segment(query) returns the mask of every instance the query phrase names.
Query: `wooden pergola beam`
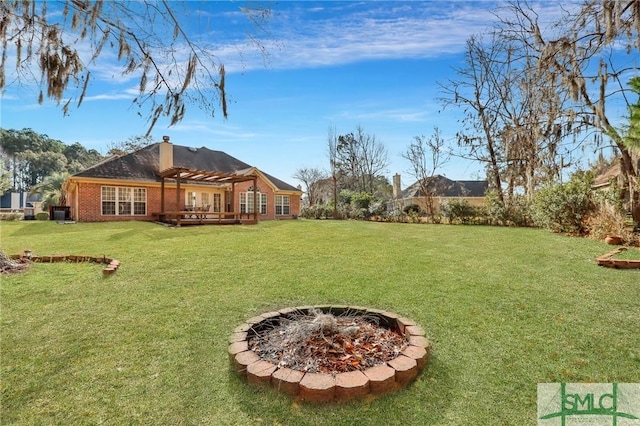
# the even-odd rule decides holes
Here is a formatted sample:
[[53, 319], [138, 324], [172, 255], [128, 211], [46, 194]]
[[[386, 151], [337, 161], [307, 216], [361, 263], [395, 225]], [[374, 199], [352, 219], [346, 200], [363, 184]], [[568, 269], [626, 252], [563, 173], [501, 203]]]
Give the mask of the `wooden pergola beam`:
[[[171, 179], [175, 180], [176, 184], [176, 209], [181, 210], [181, 183], [188, 181], [203, 183], [218, 184], [231, 184], [231, 210], [236, 211], [235, 200], [235, 184], [242, 182], [253, 181], [253, 188], [257, 188], [257, 180], [258, 178], [256, 174], [248, 174], [224, 173], [213, 171], [206, 171], [175, 167], [171, 167], [159, 173], [161, 180], [161, 211], [165, 212], [165, 202], [166, 180]], [[254, 220], [258, 221], [258, 207], [257, 193], [254, 189]]]
[[234, 183], [254, 180], [258, 177], [254, 174], [232, 174], [213, 171], [192, 170], [192, 169], [172, 167], [161, 172], [158, 174], [161, 178], [200, 182], [215, 183]]

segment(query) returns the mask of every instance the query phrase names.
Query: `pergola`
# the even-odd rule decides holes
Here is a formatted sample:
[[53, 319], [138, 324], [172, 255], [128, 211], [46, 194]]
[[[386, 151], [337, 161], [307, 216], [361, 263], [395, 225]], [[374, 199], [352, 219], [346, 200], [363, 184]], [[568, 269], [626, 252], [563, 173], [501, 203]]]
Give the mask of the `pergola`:
[[[159, 214], [161, 219], [175, 217], [177, 225], [180, 225], [182, 219], [185, 215], [194, 214], [190, 211], [166, 211], [165, 206], [165, 184], [167, 180], [174, 180], [176, 183], [176, 206], [181, 206], [181, 194], [180, 190], [182, 181], [216, 184], [231, 184], [232, 199], [235, 199], [235, 184], [240, 182], [253, 181], [253, 188], [257, 188], [257, 175], [250, 173], [246, 174], [236, 173], [224, 173], [213, 171], [194, 170], [185, 168], [175, 167], [171, 167], [160, 172], [161, 182], [161, 211]], [[240, 212], [233, 211], [227, 212], [210, 212], [208, 215], [203, 212], [199, 216], [197, 222], [200, 223], [209, 222], [208, 216], [215, 215], [216, 217], [213, 222], [221, 223], [223, 219], [230, 217], [235, 220], [241, 216]], [[253, 191], [254, 201], [253, 222], [257, 223], [258, 217], [257, 191]], [[235, 208], [232, 201], [232, 210]]]

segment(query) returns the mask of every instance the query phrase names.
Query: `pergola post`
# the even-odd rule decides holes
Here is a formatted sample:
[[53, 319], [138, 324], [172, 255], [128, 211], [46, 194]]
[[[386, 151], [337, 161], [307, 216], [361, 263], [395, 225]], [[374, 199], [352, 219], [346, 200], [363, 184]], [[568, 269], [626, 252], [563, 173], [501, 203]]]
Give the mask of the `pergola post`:
[[[181, 184], [183, 179], [187, 182], [200, 182], [213, 184], [218, 183], [225, 188], [225, 207], [223, 211], [226, 213], [233, 212], [234, 219], [241, 221], [242, 217], [240, 210], [239, 200], [237, 201], [235, 197], [236, 193], [236, 184], [240, 182], [253, 182], [253, 187], [257, 189], [257, 184], [258, 176], [254, 174], [221, 173], [213, 171], [194, 170], [183, 168], [172, 167], [160, 173], [161, 181], [161, 211], [171, 218], [176, 215], [176, 225], [180, 227], [184, 203], [181, 199]], [[171, 209], [167, 204], [168, 200], [165, 192], [167, 189], [166, 179], [174, 179], [176, 188], [175, 209]], [[257, 223], [259, 214], [258, 210], [260, 207], [257, 191], [254, 190], [254, 194], [253, 203], [254, 207], [253, 216], [254, 222]], [[248, 219], [251, 218], [251, 212], [245, 211]], [[222, 218], [227, 218], [229, 215], [218, 215]]]
[[258, 209], [259, 207], [257, 203], [257, 177], [254, 177], [253, 181], [252, 179], [254, 191], [253, 190], [254, 203], [253, 201], [254, 209], [254, 221], [257, 222], [258, 220]]
[[[180, 200], [180, 184], [181, 180], [180, 177], [180, 173], [177, 173], [176, 180], [176, 207], [177, 211], [181, 211], [182, 210]], [[181, 216], [182, 215], [178, 214], [176, 220], [176, 225], [180, 227]]]
[[161, 201], [160, 199], [161, 204], [160, 209], [161, 213], [164, 213], [165, 211], [165, 177], [162, 177], [161, 182]]

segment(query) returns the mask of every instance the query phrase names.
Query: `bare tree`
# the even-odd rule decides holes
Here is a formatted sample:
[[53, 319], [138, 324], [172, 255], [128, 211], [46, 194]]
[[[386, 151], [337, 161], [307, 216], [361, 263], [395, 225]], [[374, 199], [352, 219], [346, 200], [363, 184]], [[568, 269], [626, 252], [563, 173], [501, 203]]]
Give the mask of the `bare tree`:
[[[64, 0], [61, 4], [46, 1], [1, 1], [0, 6], [0, 40], [3, 52], [0, 61], [0, 90], [11, 84], [27, 81], [41, 85], [38, 99], [41, 104], [45, 96], [58, 102], [66, 115], [72, 102], [80, 107], [87, 92], [91, 78], [91, 69], [99, 66], [97, 62], [105, 50], [118, 59], [123, 75], [139, 75], [138, 95], [133, 101], [135, 105], [148, 107], [149, 134], [159, 118], [166, 115], [172, 126], [182, 120], [188, 103], [196, 103], [212, 115], [216, 112], [216, 100], [225, 118], [228, 114], [224, 66], [209, 48], [187, 34], [177, 10], [178, 2], [144, 0], [139, 2], [121, 1]], [[270, 10], [241, 8], [255, 23], [268, 17]], [[7, 74], [9, 49], [15, 57], [15, 73]], [[89, 55], [80, 53], [87, 50]]]
[[499, 40], [494, 38], [488, 44], [488, 48], [483, 44], [481, 36], [473, 36], [467, 42], [467, 48], [465, 54], [465, 67], [455, 69], [458, 77], [440, 85], [444, 95], [440, 100], [446, 107], [450, 105], [464, 110], [463, 129], [457, 133], [458, 144], [467, 151], [462, 156], [484, 163], [492, 188], [496, 190], [499, 200], [504, 201], [502, 182], [502, 172], [504, 168], [505, 150], [499, 126], [497, 125], [499, 116], [497, 112], [501, 107], [500, 88], [504, 83], [503, 78], [504, 74], [501, 68], [505, 64], [501, 57], [504, 51], [504, 47]]
[[447, 163], [450, 159], [451, 155], [446, 143], [437, 127], [435, 127], [433, 135], [427, 138], [423, 135], [414, 137], [414, 141], [409, 146], [407, 151], [401, 155], [410, 162], [411, 166], [410, 174], [417, 180], [421, 192], [424, 197], [424, 208], [431, 217], [435, 214], [435, 209], [433, 197], [436, 195], [437, 189], [435, 186], [435, 181], [437, 170]]
[[337, 154], [337, 164], [348, 182], [350, 189], [360, 192], [365, 192], [373, 194], [375, 190], [375, 179], [385, 170], [389, 163], [388, 154], [386, 149], [382, 143], [378, 142], [375, 136], [366, 133], [361, 126], [358, 126], [355, 133], [351, 133], [339, 136], [336, 152]]
[[111, 156], [114, 155], [121, 156], [136, 151], [153, 143], [154, 139], [150, 136], [144, 135], [139, 135], [135, 136], [132, 136], [125, 140], [126, 141], [121, 141], [110, 143], [108, 147], [107, 155]]
[[309, 206], [313, 206], [317, 201], [317, 192], [319, 183], [328, 178], [325, 172], [317, 168], [301, 167], [295, 171], [293, 178], [300, 180], [305, 186], [309, 204]]
[[[638, 189], [638, 166], [624, 140], [624, 136], [614, 125], [617, 115], [611, 104], [621, 103], [629, 105], [629, 91], [624, 80], [638, 73], [637, 61], [631, 60], [638, 57], [640, 45], [640, 2], [636, 0], [587, 0], [578, 10], [566, 10], [563, 15], [557, 18], [553, 26], [540, 25], [538, 14], [525, 2], [516, 1], [509, 3], [508, 14], [502, 15], [500, 25], [500, 37], [515, 41], [526, 48], [539, 72], [545, 72], [548, 81], [557, 83], [560, 88], [571, 96], [574, 105], [564, 110], [566, 121], [565, 128], [569, 127], [577, 134], [595, 130], [600, 135], [607, 135], [613, 143], [620, 154], [625, 183], [625, 190], [629, 195], [631, 211], [637, 227], [640, 222], [640, 195]], [[597, 136], [594, 140], [597, 149], [602, 143], [602, 139]]]
[[330, 166], [330, 171], [332, 183], [334, 212], [333, 215], [334, 219], [338, 219], [338, 184], [340, 169], [339, 170], [338, 149], [338, 138], [335, 126], [330, 126], [328, 130], [328, 154]]

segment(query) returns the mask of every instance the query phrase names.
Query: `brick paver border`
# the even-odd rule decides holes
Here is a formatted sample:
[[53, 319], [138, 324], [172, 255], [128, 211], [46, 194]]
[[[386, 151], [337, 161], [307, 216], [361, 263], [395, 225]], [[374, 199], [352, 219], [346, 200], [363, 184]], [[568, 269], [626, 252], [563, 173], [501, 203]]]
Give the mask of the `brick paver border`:
[[18, 255], [11, 255], [10, 258], [30, 261], [36, 263], [72, 262], [76, 263], [83, 262], [89, 262], [107, 265], [102, 270], [104, 276], [108, 276], [114, 274], [120, 266], [120, 262], [118, 260], [104, 256], [100, 257], [77, 255], [62, 255], [40, 256], [31, 255], [31, 252], [26, 253], [24, 252]]
[[618, 259], [612, 257], [617, 254], [629, 249], [626, 247], [620, 247], [614, 250], [596, 258], [596, 261], [599, 266], [603, 266], [611, 268], [620, 269], [640, 269], [640, 260]]
[[[248, 382], [264, 386], [269, 386], [296, 399], [309, 402], [336, 402], [362, 399], [380, 396], [408, 386], [418, 375], [428, 362], [430, 353], [430, 344], [423, 329], [411, 320], [388, 311], [359, 307], [330, 305], [332, 306], [304, 306], [279, 309], [252, 318], [235, 328], [230, 338], [228, 352], [232, 368], [240, 374], [247, 378]], [[249, 348], [248, 340], [265, 327], [279, 323], [281, 318], [293, 319], [295, 316], [308, 314], [311, 308], [338, 316], [345, 313], [357, 315], [375, 316], [379, 321], [380, 325], [405, 335], [408, 345], [399, 356], [387, 362], [365, 370], [334, 374], [306, 373], [284, 368], [263, 360]]]

